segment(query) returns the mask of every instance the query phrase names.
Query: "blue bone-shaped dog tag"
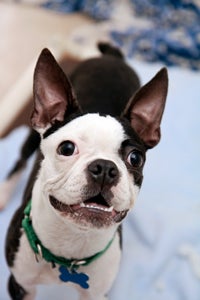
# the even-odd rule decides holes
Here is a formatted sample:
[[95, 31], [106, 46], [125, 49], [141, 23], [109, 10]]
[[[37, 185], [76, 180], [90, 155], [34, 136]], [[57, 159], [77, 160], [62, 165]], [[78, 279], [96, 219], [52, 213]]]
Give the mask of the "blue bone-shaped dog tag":
[[89, 280], [89, 276], [83, 273], [77, 273], [74, 269], [72, 273], [71, 274], [65, 266], [60, 266], [59, 269], [60, 273], [61, 273], [59, 277], [61, 281], [66, 282], [72, 282], [80, 285], [82, 288], [87, 289], [89, 288], [89, 284], [86, 282]]

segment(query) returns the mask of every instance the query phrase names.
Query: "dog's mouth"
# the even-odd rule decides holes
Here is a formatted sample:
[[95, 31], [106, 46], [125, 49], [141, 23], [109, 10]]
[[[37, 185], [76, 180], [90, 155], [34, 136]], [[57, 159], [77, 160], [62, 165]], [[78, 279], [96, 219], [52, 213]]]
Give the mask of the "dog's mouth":
[[100, 193], [99, 194], [84, 201], [78, 204], [70, 205], [65, 204], [52, 196], [49, 197], [51, 205], [58, 211], [62, 213], [62, 215], [68, 215], [74, 218], [78, 221], [82, 222], [82, 221], [91, 223], [97, 227], [105, 225], [110, 225], [113, 223], [117, 223], [121, 221], [127, 214], [127, 210], [120, 211], [116, 211], [113, 206], [110, 205]]

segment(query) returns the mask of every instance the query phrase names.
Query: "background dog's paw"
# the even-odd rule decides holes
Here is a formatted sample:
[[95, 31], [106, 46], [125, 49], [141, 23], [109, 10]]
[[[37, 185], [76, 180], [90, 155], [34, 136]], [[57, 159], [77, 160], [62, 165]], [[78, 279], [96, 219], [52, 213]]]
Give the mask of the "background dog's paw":
[[19, 180], [19, 179], [21, 176], [22, 171], [21, 170], [19, 171], [13, 175], [9, 177], [9, 178], [2, 182], [0, 182], [0, 211], [4, 209], [9, 201], [10, 201], [12, 195]]
[[9, 201], [11, 197], [12, 191], [11, 187], [10, 189], [10, 185], [9, 181], [5, 181], [0, 183], [0, 211], [3, 210]]
[[12, 188], [10, 182], [10, 180], [7, 180], [0, 183], [0, 196], [1, 194], [0, 201], [0, 211], [4, 209], [9, 201], [11, 197], [13, 189]]

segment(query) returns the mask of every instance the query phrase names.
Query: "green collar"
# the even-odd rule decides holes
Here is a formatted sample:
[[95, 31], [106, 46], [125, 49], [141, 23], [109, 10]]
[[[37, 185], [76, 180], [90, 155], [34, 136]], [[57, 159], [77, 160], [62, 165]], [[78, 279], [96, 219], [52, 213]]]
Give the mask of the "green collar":
[[31, 202], [30, 200], [24, 211], [24, 217], [22, 221], [22, 226], [26, 234], [31, 247], [35, 254], [37, 262], [39, 262], [39, 258], [41, 258], [52, 264], [53, 267], [57, 264], [61, 266], [64, 266], [68, 268], [73, 270], [77, 269], [81, 266], [86, 266], [88, 265], [103, 255], [108, 249], [111, 245], [114, 239], [115, 235], [114, 236], [103, 250], [89, 257], [88, 257], [81, 259], [65, 259], [67, 258], [57, 256], [50, 252], [47, 248], [43, 246], [41, 242], [37, 236], [33, 228], [30, 214], [31, 210]]

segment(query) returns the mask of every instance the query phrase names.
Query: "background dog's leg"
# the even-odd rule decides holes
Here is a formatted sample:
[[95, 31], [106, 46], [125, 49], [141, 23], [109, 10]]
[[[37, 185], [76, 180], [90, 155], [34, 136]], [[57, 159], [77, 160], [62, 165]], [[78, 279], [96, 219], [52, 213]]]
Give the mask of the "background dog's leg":
[[6, 205], [10, 199], [13, 191], [15, 188], [17, 184], [26, 165], [27, 161], [34, 152], [38, 149], [40, 141], [40, 137], [38, 133], [36, 131], [32, 130], [31, 131], [22, 147], [19, 159], [18, 160], [15, 164], [14, 166], [9, 173], [5, 181], [1, 183], [0, 184], [0, 192], [1, 196], [0, 201], [0, 210], [2, 210]]

